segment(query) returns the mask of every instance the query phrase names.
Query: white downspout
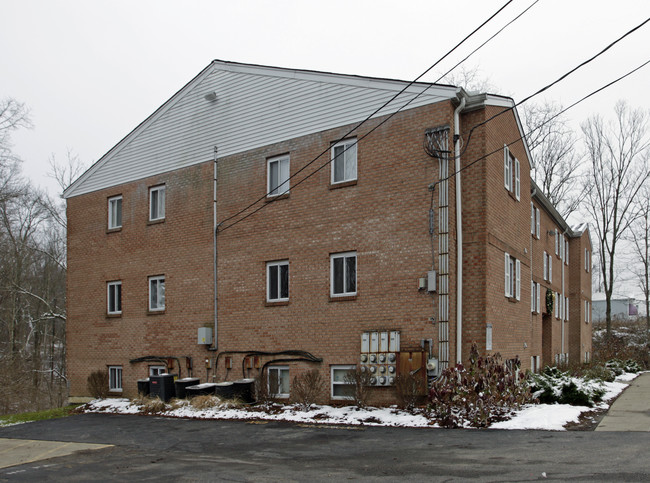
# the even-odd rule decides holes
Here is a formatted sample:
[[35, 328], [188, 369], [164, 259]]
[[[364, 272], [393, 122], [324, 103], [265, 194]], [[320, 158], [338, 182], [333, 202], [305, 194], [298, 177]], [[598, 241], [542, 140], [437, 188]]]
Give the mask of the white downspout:
[[218, 348], [218, 298], [217, 257], [217, 232], [218, 228], [217, 221], [217, 162], [218, 148], [215, 144], [214, 149], [214, 163], [213, 186], [213, 258], [214, 292], [214, 326], [213, 347], [210, 349], [217, 350]]
[[461, 93], [460, 105], [454, 110], [454, 130], [455, 160], [455, 191], [456, 205], [457, 261], [457, 288], [456, 292], [457, 296], [456, 337], [456, 359], [458, 364], [462, 364], [462, 331], [463, 327], [462, 320], [462, 285], [463, 281], [462, 216], [461, 184], [460, 161], [460, 112], [464, 109], [466, 102], [465, 96]]

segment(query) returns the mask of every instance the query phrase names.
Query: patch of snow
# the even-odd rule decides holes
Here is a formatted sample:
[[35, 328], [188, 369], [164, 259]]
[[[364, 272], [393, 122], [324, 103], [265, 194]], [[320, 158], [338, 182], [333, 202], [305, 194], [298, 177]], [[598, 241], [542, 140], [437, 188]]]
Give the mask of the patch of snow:
[[624, 373], [616, 377], [616, 381], [623, 382], [628, 382], [634, 380], [637, 376], [638, 378], [639, 373]]
[[512, 419], [495, 423], [490, 426], [491, 429], [532, 429], [561, 431], [565, 430], [564, 426], [570, 422], [577, 422], [580, 415], [583, 412], [591, 410], [591, 408], [583, 406], [575, 406], [555, 404], [541, 404], [537, 405], [528, 405], [516, 412]]

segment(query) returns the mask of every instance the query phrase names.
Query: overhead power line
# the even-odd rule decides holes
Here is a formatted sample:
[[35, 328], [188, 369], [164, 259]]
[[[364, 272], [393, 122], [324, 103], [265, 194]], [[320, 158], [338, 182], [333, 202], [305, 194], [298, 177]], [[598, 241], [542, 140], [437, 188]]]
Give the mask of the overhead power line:
[[[358, 129], [396, 99], [420, 79], [434, 68], [477, 32], [495, 17], [510, 4], [514, 0], [509, 0], [486, 20], [482, 23], [433, 64], [412, 81], [411, 81], [382, 105], [353, 127], [345, 134], [335, 141], [335, 144], [345, 139]], [[222, 220], [219, 224], [220, 225], [240, 215], [258, 203], [266, 199], [270, 193], [267, 193], [262, 196], [244, 208]], [[287, 181], [292, 179], [323, 156], [324, 154], [329, 153], [330, 148], [327, 148], [288, 178]], [[221, 232], [242, 220], [237, 221], [219, 229]], [[260, 208], [241, 219], [243, 220], [260, 209]]]
[[[572, 104], [556, 113], [545, 121], [521, 136], [520, 136], [505, 145], [510, 146], [520, 141], [530, 134], [544, 126], [570, 109], [581, 103], [587, 99], [617, 83], [641, 69], [650, 63], [650, 59], [610, 82], [591, 92]], [[472, 161], [455, 172], [451, 173], [446, 177], [442, 178], [431, 185], [433, 187], [442, 182], [451, 179], [459, 173], [463, 171], [482, 160], [483, 160], [492, 155], [502, 152], [503, 148], [499, 148]]]

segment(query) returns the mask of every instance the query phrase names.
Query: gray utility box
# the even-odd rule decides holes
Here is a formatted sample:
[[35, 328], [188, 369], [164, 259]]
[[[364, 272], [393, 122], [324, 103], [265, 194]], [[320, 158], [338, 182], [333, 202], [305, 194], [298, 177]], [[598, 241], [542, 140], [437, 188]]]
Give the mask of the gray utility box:
[[175, 395], [174, 375], [170, 374], [162, 374], [160, 375], [150, 377], [150, 396], [154, 397], [158, 396], [162, 401], [167, 402], [172, 399]]
[[211, 345], [212, 343], [212, 328], [208, 327], [202, 327], [198, 328], [198, 344], [203, 345]]

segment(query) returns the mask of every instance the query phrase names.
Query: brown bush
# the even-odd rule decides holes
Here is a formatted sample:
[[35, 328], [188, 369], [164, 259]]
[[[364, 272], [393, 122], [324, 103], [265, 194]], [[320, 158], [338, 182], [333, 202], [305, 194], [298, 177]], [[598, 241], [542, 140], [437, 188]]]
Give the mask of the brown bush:
[[346, 383], [352, 385], [354, 389], [353, 399], [357, 407], [362, 408], [366, 407], [370, 391], [370, 384], [371, 374], [367, 371], [362, 371], [359, 367], [354, 370], [351, 370], [346, 374], [344, 379]]
[[314, 369], [294, 377], [292, 384], [292, 393], [293, 401], [297, 403], [303, 410], [307, 411], [316, 400], [323, 387], [324, 382], [320, 373], [318, 370]]
[[87, 379], [87, 388], [90, 394], [95, 398], [107, 398], [109, 391], [109, 375], [107, 370], [96, 370], [89, 375]]
[[398, 375], [395, 380], [395, 388], [400, 407], [404, 409], [410, 410], [419, 405], [425, 400], [426, 386], [424, 379], [418, 374], [407, 373]]

